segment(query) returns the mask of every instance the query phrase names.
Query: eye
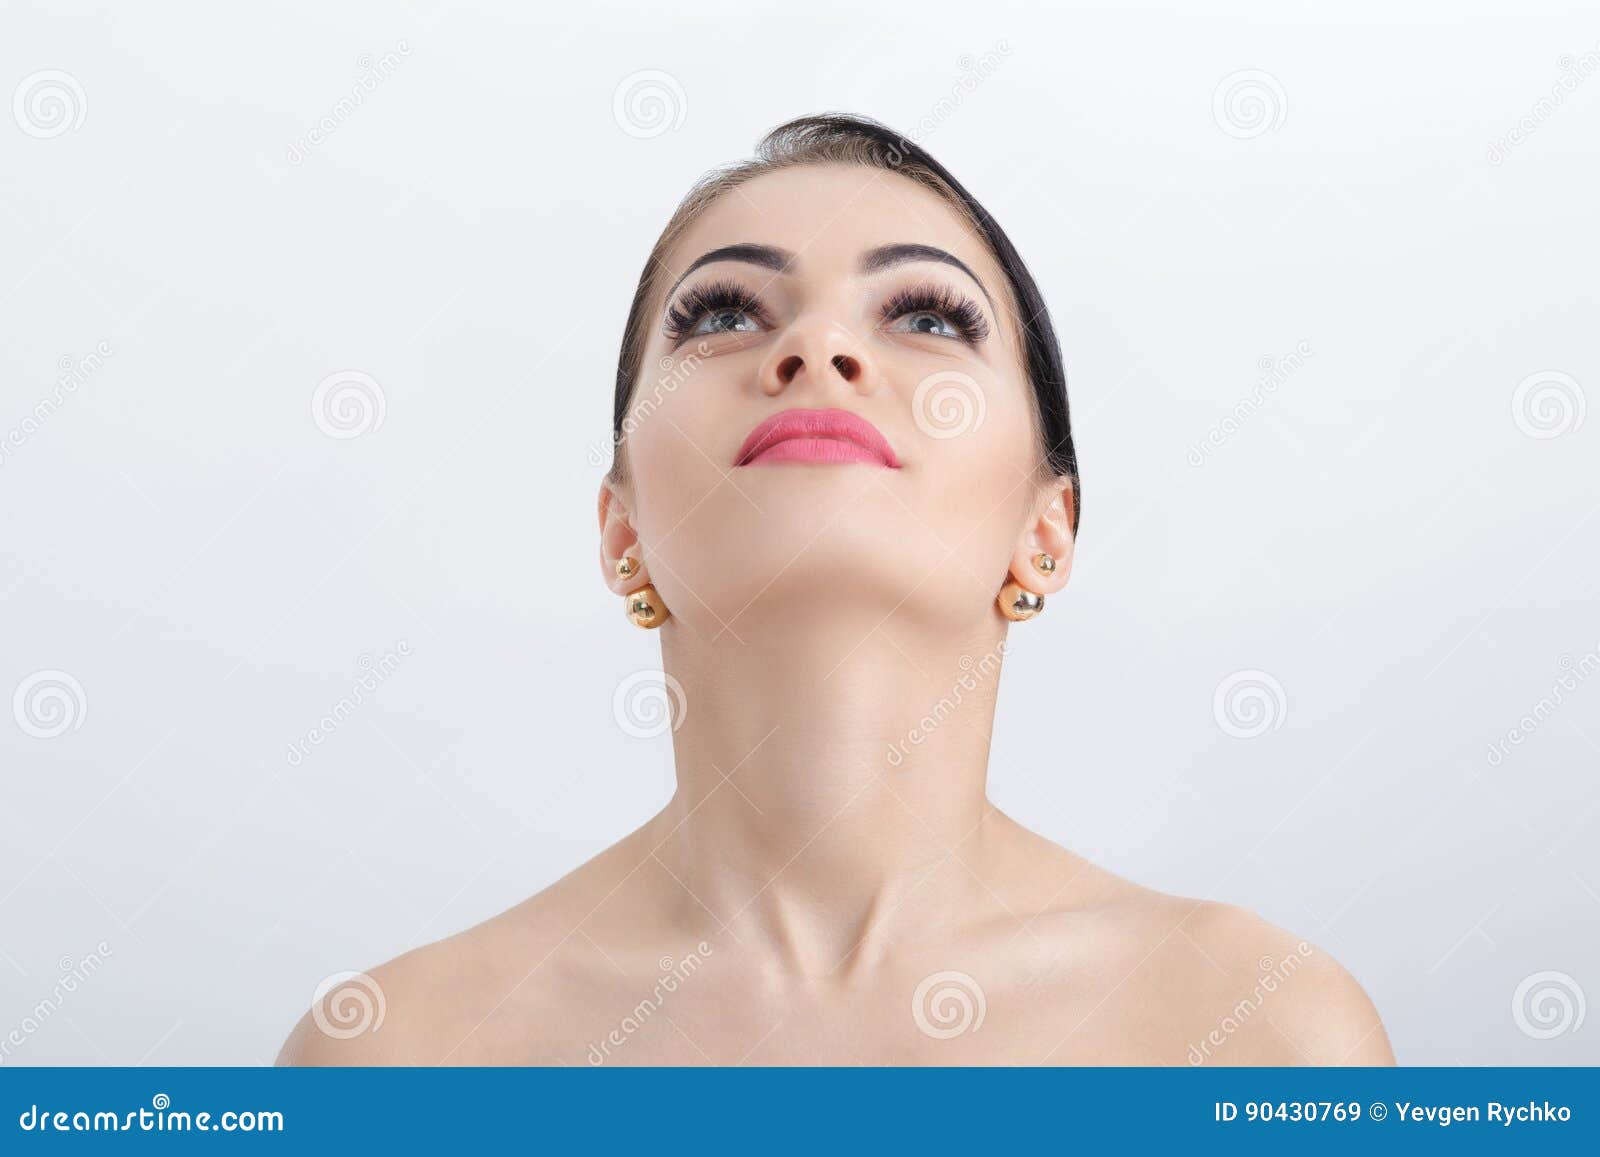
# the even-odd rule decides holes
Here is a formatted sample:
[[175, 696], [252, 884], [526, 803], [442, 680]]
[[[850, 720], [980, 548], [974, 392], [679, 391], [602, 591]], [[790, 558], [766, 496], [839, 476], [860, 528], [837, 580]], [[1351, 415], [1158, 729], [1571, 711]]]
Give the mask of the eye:
[[988, 336], [988, 325], [982, 309], [971, 299], [945, 286], [919, 285], [898, 291], [881, 307], [885, 331], [953, 339], [976, 345]]
[[894, 331], [916, 333], [958, 338], [962, 335], [947, 319], [940, 314], [929, 309], [901, 315], [889, 328]]
[[718, 281], [692, 287], [670, 306], [664, 319], [664, 332], [674, 343], [679, 344], [693, 337], [709, 337], [724, 334], [759, 332], [767, 327], [769, 320], [766, 310], [752, 294], [734, 281]]
[[742, 332], [759, 330], [760, 326], [748, 311], [733, 309], [721, 309], [702, 314], [699, 320], [688, 332], [687, 336], [704, 336], [720, 333]]

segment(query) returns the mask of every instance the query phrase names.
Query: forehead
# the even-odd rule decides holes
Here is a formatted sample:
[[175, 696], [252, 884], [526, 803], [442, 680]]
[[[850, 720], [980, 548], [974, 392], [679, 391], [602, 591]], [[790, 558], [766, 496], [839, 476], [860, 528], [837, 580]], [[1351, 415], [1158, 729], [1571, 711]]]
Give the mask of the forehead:
[[798, 254], [793, 271], [800, 276], [852, 271], [863, 252], [886, 244], [921, 243], [944, 249], [968, 264], [998, 297], [1007, 289], [1002, 273], [983, 240], [961, 211], [930, 189], [899, 173], [860, 165], [825, 163], [798, 165], [761, 174], [720, 195], [663, 256], [669, 274], [675, 279], [700, 254], [726, 244], [749, 243], [772, 245]]

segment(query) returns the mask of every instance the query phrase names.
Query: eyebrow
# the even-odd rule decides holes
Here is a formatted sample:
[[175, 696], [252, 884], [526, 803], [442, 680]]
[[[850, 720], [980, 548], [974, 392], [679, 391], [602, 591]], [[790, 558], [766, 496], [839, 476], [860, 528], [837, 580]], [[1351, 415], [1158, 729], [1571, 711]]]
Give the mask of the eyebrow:
[[864, 273], [871, 273], [902, 264], [923, 261], [942, 263], [955, 267], [968, 275], [978, 286], [993, 307], [997, 308], [986, 286], [973, 270], [957, 257], [942, 249], [929, 245], [913, 243], [895, 243], [874, 248], [862, 256], [861, 268]]
[[[993, 307], [998, 309], [992, 296], [982, 280], [968, 265], [949, 252], [934, 246], [917, 243], [892, 243], [866, 251], [859, 264], [863, 273], [872, 273], [910, 262], [935, 262], [949, 265], [962, 271], [975, 282]], [[707, 251], [691, 263], [668, 290], [666, 296], [670, 299], [680, 285], [695, 271], [709, 264], [720, 262], [743, 262], [781, 273], [788, 273], [797, 257], [794, 253], [774, 246], [752, 243], [738, 243]]]
[[694, 260], [666, 293], [669, 298], [687, 277], [701, 267], [716, 262], [736, 261], [756, 265], [780, 273], [787, 272], [796, 257], [793, 253], [773, 246], [749, 243], [739, 243], [710, 250]]

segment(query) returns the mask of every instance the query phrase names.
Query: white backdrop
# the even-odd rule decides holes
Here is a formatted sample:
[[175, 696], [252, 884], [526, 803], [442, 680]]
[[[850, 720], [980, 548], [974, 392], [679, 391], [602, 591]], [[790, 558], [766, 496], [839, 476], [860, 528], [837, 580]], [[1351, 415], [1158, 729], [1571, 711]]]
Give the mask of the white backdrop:
[[[1014, 632], [992, 763], [993, 796], [1027, 824], [1141, 883], [1250, 906], [1340, 957], [1377, 1001], [1403, 1063], [1600, 1063], [1600, 1023], [1581, 1023], [1586, 999], [1600, 999], [1600, 413], [1599, 293], [1600, 21], [1593, 4], [1154, 7], [1025, 4], [500, 6], [287, 3], [247, 12], [191, 2], [158, 8], [6, 2], [0, 45], [0, 406], [0, 1029], [5, 1063], [266, 1063], [320, 981], [470, 925], [539, 889], [647, 817], [671, 791], [670, 743], [619, 729], [611, 697], [625, 676], [658, 663], [657, 639], [629, 627], [596, 573], [594, 509], [623, 314], [647, 248], [689, 182], [790, 116], [836, 108], [873, 115], [919, 138], [989, 205], [1032, 265], [1062, 330], [1086, 493], [1074, 585], [1036, 625]], [[320, 723], [365, 670], [364, 703], [330, 730]]]

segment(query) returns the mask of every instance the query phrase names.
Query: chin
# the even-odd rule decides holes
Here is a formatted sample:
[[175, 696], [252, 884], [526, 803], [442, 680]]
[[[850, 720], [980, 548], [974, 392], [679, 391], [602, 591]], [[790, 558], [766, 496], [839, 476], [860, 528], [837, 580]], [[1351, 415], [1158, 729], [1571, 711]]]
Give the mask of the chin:
[[744, 488], [759, 510], [727, 485], [682, 522], [659, 554], [665, 563], [656, 579], [667, 600], [700, 631], [720, 632], [719, 619], [741, 636], [770, 623], [847, 621], [858, 634], [886, 618], [915, 615], [934, 598], [929, 572], [953, 564], [939, 538], [954, 542], [941, 530], [923, 529], [891, 494], [858, 479], [836, 499], [826, 501], [816, 490], [838, 488], [836, 479], [822, 480], [818, 487], [772, 485], [770, 474], [761, 486]]

